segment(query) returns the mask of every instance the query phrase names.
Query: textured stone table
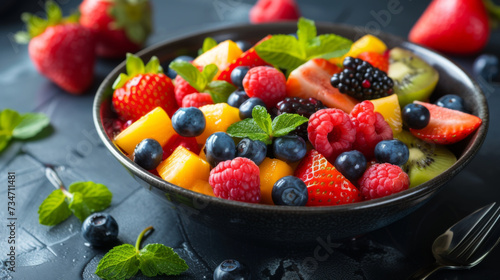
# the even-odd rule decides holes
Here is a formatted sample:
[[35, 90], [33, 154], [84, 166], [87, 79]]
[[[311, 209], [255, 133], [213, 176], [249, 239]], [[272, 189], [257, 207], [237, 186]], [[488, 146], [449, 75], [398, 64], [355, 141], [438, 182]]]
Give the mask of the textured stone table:
[[[433, 240], [452, 224], [476, 208], [500, 199], [498, 176], [500, 172], [500, 86], [485, 86], [491, 117], [488, 136], [481, 150], [471, 163], [425, 206], [403, 219], [387, 227], [346, 242], [328, 244], [324, 242], [304, 246], [265, 244], [231, 238], [180, 218], [174, 210], [139, 185], [107, 151], [98, 139], [91, 116], [92, 96], [100, 82], [119, 61], [98, 60], [96, 80], [92, 89], [84, 96], [72, 96], [65, 93], [36, 72], [27, 55], [27, 47], [12, 43], [12, 34], [23, 27], [18, 17], [22, 11], [38, 12], [43, 9], [35, 0], [15, 4], [0, 16], [0, 110], [10, 108], [23, 112], [37, 111], [47, 114], [51, 120], [51, 127], [35, 140], [12, 142], [0, 156], [0, 216], [2, 224], [0, 232], [0, 260], [6, 260], [8, 251], [6, 219], [7, 173], [14, 170], [17, 177], [16, 202], [17, 227], [16, 232], [16, 273], [9, 273], [4, 264], [0, 264], [0, 279], [98, 279], [94, 272], [99, 261], [106, 252], [85, 246], [80, 233], [81, 223], [73, 216], [54, 228], [38, 225], [37, 210], [41, 202], [54, 189], [44, 175], [44, 165], [53, 164], [66, 185], [76, 181], [93, 181], [107, 185], [114, 195], [111, 207], [106, 210], [115, 217], [120, 227], [119, 240], [131, 244], [143, 228], [152, 225], [156, 230], [146, 238], [145, 243], [159, 242], [172, 247], [187, 261], [190, 269], [177, 279], [211, 279], [214, 268], [224, 259], [234, 258], [244, 262], [251, 267], [254, 279], [403, 279], [422, 266], [433, 261], [431, 246]], [[229, 0], [203, 0], [163, 1], [153, 1], [155, 30], [147, 45], [198, 30], [247, 21], [247, 13], [253, 1]], [[386, 4], [393, 1], [299, 1], [304, 16], [317, 20], [345, 23], [392, 33], [405, 37], [412, 26], [429, 1], [399, 1], [398, 9], [389, 11]], [[500, 255], [499, 248], [476, 267], [467, 271], [442, 271], [428, 279], [498, 279]], [[314, 270], [303, 266], [304, 259], [313, 256], [316, 249], [327, 255]], [[485, 51], [500, 55], [500, 34], [497, 30]], [[453, 58], [469, 72], [474, 57]], [[80, 1], [59, 0], [66, 12], [75, 9]], [[135, 279], [147, 279], [139, 274]]]

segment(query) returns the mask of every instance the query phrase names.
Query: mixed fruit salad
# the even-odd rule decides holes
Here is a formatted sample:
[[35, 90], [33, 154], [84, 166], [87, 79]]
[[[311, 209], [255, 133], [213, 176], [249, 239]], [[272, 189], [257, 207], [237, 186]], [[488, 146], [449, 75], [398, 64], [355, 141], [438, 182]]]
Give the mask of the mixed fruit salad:
[[127, 74], [122, 73], [113, 85], [112, 108], [117, 117], [105, 124], [108, 135], [122, 151], [141, 167], [175, 185], [210, 196], [250, 203], [296, 206], [325, 206], [346, 204], [383, 197], [417, 186], [442, 173], [456, 162], [456, 156], [445, 146], [461, 141], [481, 125], [481, 119], [468, 113], [463, 99], [456, 95], [446, 94], [433, 104], [429, 101], [439, 78], [438, 72], [414, 53], [398, 47], [390, 49], [377, 37], [368, 34], [354, 42], [333, 34], [318, 35], [313, 21], [300, 18], [297, 33], [289, 35], [269, 35], [252, 46], [247, 42], [228, 40], [218, 43], [212, 38], [205, 39], [197, 57], [182, 56], [173, 60], [165, 71], [155, 56], [145, 65], [141, 59], [129, 54], [126, 63]]

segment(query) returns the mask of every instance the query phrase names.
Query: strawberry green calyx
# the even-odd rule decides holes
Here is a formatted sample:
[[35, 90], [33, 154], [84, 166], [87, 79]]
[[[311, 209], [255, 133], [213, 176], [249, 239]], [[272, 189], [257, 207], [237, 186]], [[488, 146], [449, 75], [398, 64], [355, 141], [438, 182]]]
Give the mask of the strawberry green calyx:
[[156, 56], [152, 56], [148, 63], [145, 65], [141, 58], [130, 53], [127, 53], [126, 64], [126, 68], [127, 74], [123, 73], [120, 74], [113, 84], [112, 88], [117, 89], [123, 87], [128, 80], [139, 74], [156, 74], [163, 73], [163, 69], [160, 64], [159, 60]]
[[140, 45], [145, 42], [152, 30], [151, 10], [149, 0], [114, 0], [115, 4], [108, 11], [109, 15], [115, 20], [112, 24], [112, 29], [123, 29], [130, 40], [135, 43]]
[[492, 0], [483, 0], [485, 6], [487, 11], [488, 11], [493, 20], [496, 20], [496, 22], [500, 22], [500, 6], [495, 4]]
[[28, 13], [23, 13], [20, 18], [26, 23], [27, 31], [21, 31], [15, 34], [15, 38], [16, 42], [25, 44], [29, 42], [33, 38], [43, 33], [48, 27], [62, 24], [71, 23], [78, 23], [79, 17], [79, 13], [74, 13], [67, 17], [62, 17], [62, 12], [59, 6], [53, 1], [47, 1], [45, 5], [46, 15], [47, 13], [47, 19], [44, 19], [32, 14]]

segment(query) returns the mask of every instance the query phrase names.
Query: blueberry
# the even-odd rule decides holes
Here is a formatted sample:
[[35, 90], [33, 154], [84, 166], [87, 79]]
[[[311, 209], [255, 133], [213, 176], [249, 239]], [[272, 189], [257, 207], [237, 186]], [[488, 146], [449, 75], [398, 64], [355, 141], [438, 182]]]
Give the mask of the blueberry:
[[233, 107], [238, 108], [240, 107], [242, 103], [249, 99], [249, 98], [245, 91], [243, 90], [238, 89], [229, 95], [227, 102], [228, 104], [229, 105]]
[[335, 168], [346, 177], [349, 181], [354, 182], [362, 176], [367, 166], [367, 162], [365, 156], [360, 152], [356, 150], [352, 150], [347, 152], [341, 153], [336, 159], [334, 163]]
[[83, 223], [81, 229], [82, 235], [91, 245], [96, 246], [103, 246], [115, 241], [118, 235], [118, 225], [115, 219], [110, 215], [106, 213], [94, 213], [87, 217]]
[[239, 40], [235, 42], [237, 45], [241, 50], [241, 51], [245, 52], [250, 49], [253, 45], [249, 42], [244, 40]]
[[473, 71], [476, 76], [483, 78], [487, 82], [491, 82], [500, 76], [500, 66], [498, 57], [494, 55], [490, 54], [483, 54], [478, 57], [475, 61], [473, 67]]
[[143, 168], [147, 170], [152, 170], [156, 168], [160, 164], [163, 155], [163, 151], [162, 147], [159, 142], [154, 139], [148, 138], [143, 140], [136, 146], [134, 151], [133, 158], [134, 162]]
[[243, 138], [239, 143], [236, 148], [236, 157], [244, 157], [252, 160], [256, 165], [260, 165], [265, 158], [267, 153], [267, 146], [264, 142], [256, 140], [254, 141], [248, 138]]
[[246, 66], [239, 66], [235, 68], [234, 68], [230, 75], [231, 80], [234, 85], [240, 89], [244, 88], [243, 87], [243, 80], [248, 71], [249, 71], [250, 67]]
[[176, 111], [172, 117], [172, 125], [175, 131], [180, 135], [184, 137], [195, 137], [201, 135], [205, 129], [206, 125], [206, 121], [203, 112], [199, 109], [195, 107], [181, 107]]
[[277, 137], [273, 142], [273, 148], [274, 156], [279, 159], [284, 161], [291, 162], [295, 162], [303, 158], [307, 152], [306, 143], [303, 138], [295, 135], [286, 135], [288, 136]]
[[251, 279], [251, 275], [250, 271], [247, 266], [242, 263], [238, 261], [233, 259], [229, 259], [222, 262], [215, 270], [213, 276], [213, 280], [247, 280]]
[[277, 181], [273, 186], [272, 191], [272, 197], [274, 204], [278, 205], [297, 206], [305, 206], [308, 200], [308, 193], [306, 185], [302, 180], [294, 176], [285, 176]]
[[464, 112], [466, 112], [465, 107], [465, 103], [463, 99], [459, 96], [452, 94], [448, 94], [443, 96], [436, 101], [436, 105], [447, 108]]
[[[176, 57], [173, 61], [185, 61], [190, 62], [194, 60], [194, 58], [190, 56], [184, 55], [183, 55]], [[170, 78], [174, 80], [177, 75], [176, 71], [170, 68], [171, 67], [166, 67], [167, 69], [166, 75]]]
[[378, 162], [383, 163], [389, 163], [400, 166], [404, 164], [408, 161], [409, 155], [409, 150], [407, 146], [399, 140], [395, 139], [393, 140], [384, 140], [379, 142], [376, 146], [374, 150], [374, 155]]
[[211, 166], [215, 167], [220, 162], [234, 159], [236, 154], [236, 148], [235, 144], [233, 140], [229, 135], [224, 132], [216, 132], [208, 137], [206, 141], [204, 149], [207, 160]]
[[260, 98], [258, 98], [252, 97], [242, 103], [239, 108], [239, 113], [240, 119], [252, 118], [252, 111], [255, 106], [259, 105], [264, 107], [265, 109], [266, 105]]
[[419, 104], [412, 103], [407, 105], [403, 108], [402, 115], [403, 120], [406, 125], [410, 128], [416, 129], [420, 129], [425, 128], [428, 124], [430, 120], [430, 113], [428, 109], [424, 106]]

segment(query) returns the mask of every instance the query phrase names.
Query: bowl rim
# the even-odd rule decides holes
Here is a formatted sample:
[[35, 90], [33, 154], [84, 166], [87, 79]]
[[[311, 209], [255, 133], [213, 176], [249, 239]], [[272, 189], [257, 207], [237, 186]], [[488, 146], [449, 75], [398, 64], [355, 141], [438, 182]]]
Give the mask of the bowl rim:
[[[123, 61], [112, 70], [100, 84], [94, 98], [93, 109], [93, 120], [99, 136], [108, 150], [117, 160], [136, 176], [163, 192], [167, 191], [157, 186], [168, 188], [170, 192], [175, 192], [194, 201], [207, 201], [207, 203], [231, 207], [236, 207], [240, 210], [267, 212], [275, 214], [281, 214], [300, 213], [305, 215], [328, 214], [384, 207], [391, 204], [404, 204], [408, 198], [415, 200], [425, 197], [439, 189], [447, 182], [447, 178], [455, 176], [470, 162], [483, 143], [487, 133], [489, 121], [488, 107], [486, 97], [477, 83], [463, 68], [455, 63], [445, 55], [416, 44], [408, 42], [401, 37], [380, 31], [376, 36], [380, 35], [401, 41], [401, 47], [405, 48], [409, 47], [428, 54], [442, 58], [451, 66], [457, 68], [467, 79], [476, 94], [477, 102], [479, 106], [478, 116], [483, 122], [476, 132], [475, 137], [464, 149], [464, 153], [449, 169], [432, 179], [413, 188], [385, 197], [348, 204], [316, 207], [290, 206], [284, 206], [246, 203], [213, 197], [192, 191], [172, 184], [152, 174], [137, 165], [118, 148], [108, 137], [104, 129], [100, 116], [101, 105], [104, 101], [104, 94], [113, 83], [112, 78], [122, 72], [125, 67], [125, 61]], [[285, 22], [260, 24], [239, 24], [231, 26], [220, 26], [213, 28], [209, 28], [174, 37], [152, 45], [135, 54], [141, 57], [154, 54], [155, 51], [169, 44], [196, 37], [205, 36], [210, 33], [227, 34], [243, 29], [251, 30], [264, 29], [281, 29], [295, 27], [296, 21], [289, 21]], [[355, 29], [353, 25], [340, 24], [327, 22], [316, 22], [317, 28], [332, 29]]]

